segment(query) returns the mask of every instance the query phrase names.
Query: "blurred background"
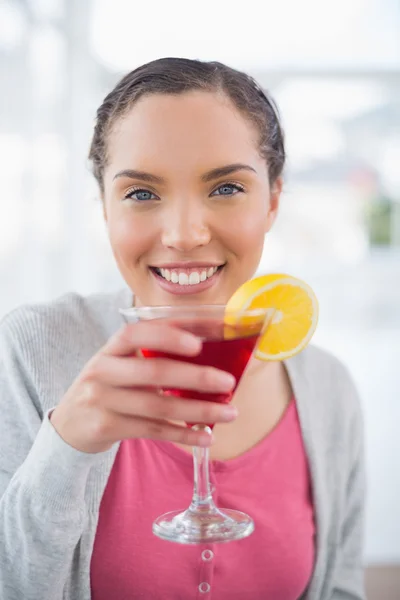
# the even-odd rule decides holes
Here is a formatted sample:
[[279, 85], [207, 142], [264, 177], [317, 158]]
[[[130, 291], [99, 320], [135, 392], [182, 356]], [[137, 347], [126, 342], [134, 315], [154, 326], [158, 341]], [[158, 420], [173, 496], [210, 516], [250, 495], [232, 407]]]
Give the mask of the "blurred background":
[[[138, 3], [127, 0], [0, 0], [0, 317], [21, 303], [50, 300], [68, 291], [87, 293], [116, 289], [122, 285], [109, 249], [98, 196], [86, 159], [96, 108], [122, 74], [151, 59], [171, 55], [222, 61], [253, 74], [274, 96], [280, 109], [287, 139], [288, 163], [281, 215], [273, 232], [268, 236], [260, 272], [283, 270], [306, 279], [315, 289], [321, 302], [321, 322], [314, 340], [346, 361], [358, 385], [365, 411], [369, 489], [367, 519], [366, 558], [368, 565], [400, 565], [400, 434], [400, 370], [396, 364], [400, 357], [400, 0], [338, 0], [329, 3], [316, 0], [297, 0], [229, 2], [205, 0], [195, 3], [176, 0]], [[389, 595], [380, 595], [379, 600], [389, 600]]]

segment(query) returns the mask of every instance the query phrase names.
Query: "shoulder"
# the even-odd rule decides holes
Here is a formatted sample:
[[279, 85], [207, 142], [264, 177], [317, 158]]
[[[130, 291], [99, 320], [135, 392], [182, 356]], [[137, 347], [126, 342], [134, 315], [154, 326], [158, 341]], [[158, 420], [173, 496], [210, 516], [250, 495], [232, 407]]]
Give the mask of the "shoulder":
[[6, 315], [0, 323], [0, 349], [3, 364], [5, 359], [24, 368], [37, 373], [45, 373], [57, 368], [78, 368], [90, 358], [122, 324], [118, 309], [126, 304], [128, 291], [124, 291], [111, 294], [98, 294], [87, 296], [71, 293], [65, 295], [49, 303], [33, 304], [21, 306]]
[[302, 352], [286, 362], [297, 398], [303, 405], [315, 429], [319, 429], [322, 434], [336, 446], [341, 443], [356, 442], [362, 437], [363, 421], [360, 398], [352, 375], [348, 367], [339, 358], [323, 349], [311, 345]]
[[298, 355], [287, 361], [287, 365], [295, 377], [303, 379], [307, 385], [311, 386], [316, 390], [325, 392], [330, 390], [336, 394], [339, 392], [352, 394], [356, 391], [352, 376], [349, 369], [338, 357], [331, 353], [314, 345], [310, 345], [302, 352]]
[[291, 359], [289, 360], [298, 364], [299, 367], [304, 370], [308, 377], [321, 377], [321, 375], [332, 377], [338, 375], [346, 377], [348, 373], [348, 369], [340, 359], [332, 353], [315, 345], [310, 344], [308, 347], [299, 354]]
[[74, 293], [68, 293], [53, 301], [46, 303], [29, 304], [20, 306], [9, 313], [0, 321], [0, 336], [11, 336], [15, 339], [29, 343], [36, 339], [55, 336], [59, 341], [78, 330], [86, 334], [92, 332], [102, 332], [106, 335], [122, 323], [118, 313], [118, 308], [123, 306], [128, 292], [124, 291], [111, 294], [96, 294], [85, 296]]

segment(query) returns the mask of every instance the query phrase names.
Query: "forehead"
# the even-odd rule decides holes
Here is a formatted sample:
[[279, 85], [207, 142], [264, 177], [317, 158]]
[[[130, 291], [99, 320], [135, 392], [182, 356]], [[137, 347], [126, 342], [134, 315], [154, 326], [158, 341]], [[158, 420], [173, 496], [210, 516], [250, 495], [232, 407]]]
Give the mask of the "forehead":
[[263, 162], [258, 149], [258, 131], [251, 121], [240, 112], [227, 97], [219, 93], [198, 91], [175, 95], [154, 94], [141, 98], [124, 117], [117, 121], [109, 137], [108, 144], [109, 169], [126, 168], [131, 166], [152, 169], [153, 165], [166, 170], [176, 168], [179, 164], [186, 170], [190, 168], [240, 162]]

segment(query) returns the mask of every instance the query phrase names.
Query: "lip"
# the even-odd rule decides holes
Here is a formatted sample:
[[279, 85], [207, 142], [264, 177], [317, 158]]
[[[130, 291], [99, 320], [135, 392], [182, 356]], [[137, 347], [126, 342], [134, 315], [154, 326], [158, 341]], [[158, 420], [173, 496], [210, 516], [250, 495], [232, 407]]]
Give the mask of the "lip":
[[[164, 290], [175, 295], [191, 295], [200, 293], [209, 289], [215, 285], [221, 275], [223, 268], [219, 269], [214, 275], [204, 281], [194, 285], [181, 285], [169, 282], [159, 275], [152, 268], [148, 269], [160, 287]], [[202, 263], [203, 264], [197, 263], [197, 266], [209, 267], [214, 266], [225, 266], [223, 265], [214, 265]], [[187, 269], [188, 268], [194, 268], [193, 263], [185, 263]], [[161, 267], [155, 267], [158, 268], [185, 268], [185, 267], [178, 267], [165, 266]]]
[[208, 262], [174, 262], [172, 263], [166, 263], [151, 265], [150, 268], [156, 268], [161, 269], [161, 268], [173, 270], [174, 269], [188, 269], [205, 268], [203, 269], [214, 267], [219, 267], [224, 265], [224, 263]]

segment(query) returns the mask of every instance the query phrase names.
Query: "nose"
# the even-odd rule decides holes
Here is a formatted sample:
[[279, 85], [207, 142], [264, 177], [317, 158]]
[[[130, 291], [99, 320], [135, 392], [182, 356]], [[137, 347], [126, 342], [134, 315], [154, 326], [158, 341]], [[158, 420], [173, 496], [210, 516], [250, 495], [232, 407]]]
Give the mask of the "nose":
[[173, 206], [164, 217], [161, 241], [164, 246], [170, 248], [183, 252], [188, 252], [198, 247], [207, 245], [211, 239], [211, 234], [204, 211], [191, 206], [187, 201], [184, 206]]

